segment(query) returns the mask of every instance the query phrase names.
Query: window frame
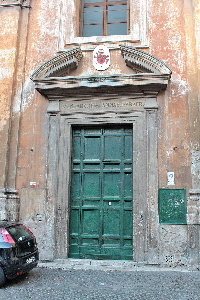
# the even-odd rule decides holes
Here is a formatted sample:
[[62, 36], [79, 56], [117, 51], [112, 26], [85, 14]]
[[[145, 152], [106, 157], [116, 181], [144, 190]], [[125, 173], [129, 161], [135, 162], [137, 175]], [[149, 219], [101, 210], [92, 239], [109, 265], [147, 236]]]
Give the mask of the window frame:
[[82, 45], [82, 50], [87, 49], [93, 49], [93, 44], [103, 43], [107, 43], [107, 45], [111, 45], [112, 49], [117, 44], [127, 42], [127, 45], [133, 45], [137, 46], [148, 47], [149, 42], [148, 39], [148, 0], [129, 0], [129, 31], [127, 35], [118, 35], [100, 36], [96, 36], [84, 37], [80, 35], [80, 15], [82, 0], [71, 0], [70, 2], [65, 0], [60, 0], [62, 3], [59, 13], [59, 31], [58, 48], [58, 52], [65, 51], [66, 46], [68, 47], [69, 45], [73, 46]]
[[[93, 3], [84, 3], [84, 1], [81, 1], [79, 16], [80, 16], [79, 35], [79, 36], [84, 37], [91, 37], [96, 35], [86, 36], [83, 35], [84, 27], [84, 8], [97, 7], [101, 7], [103, 8], [102, 13], [102, 35], [97, 35], [100, 36], [111, 36], [109, 35], [108, 34], [108, 25], [111, 24], [127, 24], [127, 33], [122, 35], [129, 35], [130, 33], [130, 4], [129, 6], [130, 0], [118, 0], [114, 1], [110, 0], [102, 0], [102, 2], [99, 2], [97, 1]], [[108, 6], [116, 6], [119, 5], [125, 5], [127, 6], [126, 13], [126, 22], [109, 22], [108, 19]], [[114, 34], [112, 35], [116, 35], [118, 34]], [[95, 25], [95, 24], [96, 23], [92, 24]]]

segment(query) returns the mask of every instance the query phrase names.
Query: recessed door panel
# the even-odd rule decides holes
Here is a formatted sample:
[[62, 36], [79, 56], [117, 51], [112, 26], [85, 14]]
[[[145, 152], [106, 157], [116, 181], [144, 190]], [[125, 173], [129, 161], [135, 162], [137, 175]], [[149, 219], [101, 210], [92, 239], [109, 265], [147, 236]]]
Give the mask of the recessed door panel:
[[82, 232], [83, 235], [87, 235], [88, 240], [89, 239], [89, 235], [99, 234], [99, 223], [100, 213], [99, 209], [95, 210], [96, 209], [83, 209], [82, 212]]
[[121, 148], [122, 150], [121, 140], [118, 135], [116, 136], [107, 136], [107, 134], [104, 138], [104, 157], [105, 160], [111, 160], [111, 161], [119, 159], [118, 160], [122, 159], [121, 158]]
[[121, 181], [121, 175], [120, 173], [112, 172], [107, 172], [103, 174], [103, 187], [102, 185], [103, 191], [103, 198], [105, 199], [109, 199], [113, 200], [115, 199], [119, 199], [120, 195]]
[[70, 231], [69, 257], [78, 258], [103, 259], [124, 259], [128, 260], [132, 259], [132, 234], [133, 236], [132, 204], [132, 128], [128, 127], [108, 126], [110, 127], [78, 128], [73, 129], [72, 176], [71, 184]]
[[100, 144], [101, 142], [100, 137], [96, 137], [92, 136], [88, 137], [89, 136], [85, 137], [84, 143], [85, 147], [84, 152], [84, 156], [85, 160], [90, 160], [94, 159], [98, 160], [100, 156], [100, 150], [101, 152]]
[[100, 171], [99, 173], [93, 172], [85, 172], [83, 178], [83, 192], [84, 198], [91, 199], [92, 199], [95, 197], [100, 197]]

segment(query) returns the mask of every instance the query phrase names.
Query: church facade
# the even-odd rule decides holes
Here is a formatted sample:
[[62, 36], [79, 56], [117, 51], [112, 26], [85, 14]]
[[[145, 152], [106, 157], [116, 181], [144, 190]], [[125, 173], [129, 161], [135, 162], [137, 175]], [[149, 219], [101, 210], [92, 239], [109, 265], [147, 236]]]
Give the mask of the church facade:
[[0, 158], [1, 173], [0, 186], [1, 219], [24, 222], [37, 236], [41, 260], [68, 259], [127, 260], [137, 265], [152, 265], [166, 267], [182, 267], [191, 270], [198, 270], [200, 266], [200, 119], [199, 107], [200, 91], [199, 67], [200, 63], [200, 8], [198, 1], [119, 0], [115, 1], [105, 0], [37, 0], [0, 0], [1, 45], [0, 50], [1, 99], [0, 135], [1, 139]]

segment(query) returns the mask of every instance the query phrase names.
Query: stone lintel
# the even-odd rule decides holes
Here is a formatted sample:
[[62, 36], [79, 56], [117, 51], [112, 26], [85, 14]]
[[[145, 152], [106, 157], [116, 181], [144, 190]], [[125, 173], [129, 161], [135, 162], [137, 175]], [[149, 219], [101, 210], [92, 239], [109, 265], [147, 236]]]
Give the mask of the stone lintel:
[[141, 92], [148, 95], [156, 95], [162, 90], [166, 89], [168, 82], [169, 78], [165, 75], [147, 74], [135, 74], [131, 75], [122, 75], [100, 76], [81, 77], [55, 77], [39, 79], [35, 79], [36, 88], [41, 94], [46, 96], [50, 100], [57, 97], [61, 98], [70, 95], [74, 94], [82, 96], [82, 95], [87, 94], [108, 93], [116, 93], [116, 89], [123, 91], [130, 92], [130, 93]]

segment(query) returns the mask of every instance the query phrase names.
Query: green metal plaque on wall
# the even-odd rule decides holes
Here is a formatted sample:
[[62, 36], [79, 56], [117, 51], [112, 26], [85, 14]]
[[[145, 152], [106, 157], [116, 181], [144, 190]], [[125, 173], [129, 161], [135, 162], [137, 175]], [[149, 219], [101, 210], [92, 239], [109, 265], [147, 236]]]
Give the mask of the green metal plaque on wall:
[[159, 222], [165, 224], [186, 224], [186, 190], [184, 189], [159, 189], [158, 194], [158, 200], [159, 218]]

